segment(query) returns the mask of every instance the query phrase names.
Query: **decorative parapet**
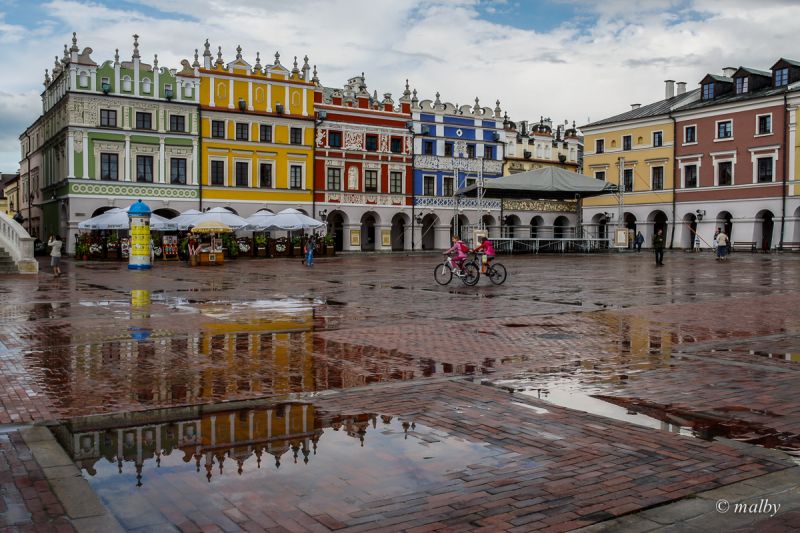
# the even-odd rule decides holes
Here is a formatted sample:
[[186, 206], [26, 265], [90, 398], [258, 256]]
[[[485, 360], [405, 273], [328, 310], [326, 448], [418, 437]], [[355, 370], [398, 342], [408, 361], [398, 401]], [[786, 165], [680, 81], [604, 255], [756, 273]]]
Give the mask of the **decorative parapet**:
[[166, 198], [193, 199], [198, 198], [198, 190], [196, 186], [180, 186], [156, 184], [120, 183], [92, 180], [95, 182], [69, 182], [69, 194], [81, 196], [98, 196]]
[[344, 204], [372, 205], [399, 206], [405, 205], [405, 196], [393, 194], [367, 193], [341, 192], [325, 192], [325, 202]]
[[0, 244], [13, 259], [19, 272], [23, 274], [34, 274], [38, 273], [38, 263], [34, 257], [34, 240], [21, 225], [4, 213], [0, 212]]
[[[480, 201], [476, 198], [458, 198], [457, 203], [457, 207], [467, 209], [500, 210], [501, 206], [500, 200], [492, 199], [484, 199]], [[453, 197], [419, 196], [414, 199], [414, 205], [418, 207], [443, 208], [448, 208], [453, 209], [455, 201]]]
[[503, 161], [479, 159], [461, 158], [445, 157], [429, 155], [415, 155], [415, 168], [430, 170], [456, 170], [477, 173], [481, 171], [486, 174], [502, 174]]
[[502, 202], [503, 209], [506, 211], [524, 211], [547, 212], [556, 212], [573, 213], [577, 212], [577, 202], [573, 201], [547, 200], [528, 200], [504, 199]]

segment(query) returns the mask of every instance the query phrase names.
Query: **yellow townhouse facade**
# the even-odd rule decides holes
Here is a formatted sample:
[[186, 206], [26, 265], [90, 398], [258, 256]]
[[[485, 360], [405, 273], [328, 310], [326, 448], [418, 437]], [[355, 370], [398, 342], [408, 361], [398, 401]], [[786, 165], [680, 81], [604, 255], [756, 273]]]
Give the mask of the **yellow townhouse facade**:
[[314, 84], [307, 56], [299, 69], [296, 56], [291, 71], [280, 63], [280, 54], [276, 53], [272, 64], [262, 65], [259, 52], [253, 66], [243, 59], [241, 47], [237, 47], [236, 59], [226, 64], [222, 57], [222, 48], [218, 47], [216, 60], [212, 60], [210, 45], [206, 40], [200, 76], [200, 99], [202, 190], [203, 207], [227, 207], [244, 217], [264, 208], [276, 211], [289, 207], [311, 213], [313, 178], [313, 147], [315, 131], [314, 104]]

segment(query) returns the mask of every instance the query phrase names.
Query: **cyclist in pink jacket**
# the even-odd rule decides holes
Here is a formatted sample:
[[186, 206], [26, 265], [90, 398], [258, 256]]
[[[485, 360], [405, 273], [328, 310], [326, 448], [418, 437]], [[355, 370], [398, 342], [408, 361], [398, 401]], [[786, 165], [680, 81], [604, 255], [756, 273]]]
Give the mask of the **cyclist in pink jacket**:
[[462, 242], [457, 235], [453, 235], [451, 240], [453, 244], [452, 244], [451, 248], [444, 252], [444, 255], [452, 255], [452, 262], [461, 270], [463, 270], [463, 266], [467, 256], [468, 248], [465, 243]]
[[480, 239], [480, 244], [471, 252], [476, 253], [483, 252], [485, 255], [485, 259], [483, 262], [481, 270], [482, 272], [486, 272], [486, 265], [492, 261], [495, 257], [495, 251], [492, 243], [487, 237], [483, 236]]

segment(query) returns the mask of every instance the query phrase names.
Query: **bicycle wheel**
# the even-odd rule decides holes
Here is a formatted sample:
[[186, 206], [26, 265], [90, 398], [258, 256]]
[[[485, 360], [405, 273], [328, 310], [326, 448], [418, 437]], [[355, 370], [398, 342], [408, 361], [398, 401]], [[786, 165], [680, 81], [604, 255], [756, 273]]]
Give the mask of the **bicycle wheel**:
[[476, 263], [472, 261], [464, 263], [462, 281], [465, 285], [469, 286], [473, 286], [477, 284], [480, 278], [480, 269]]
[[436, 282], [440, 285], [445, 285], [449, 284], [452, 279], [453, 275], [452, 270], [445, 264], [443, 263], [436, 266], [434, 272], [434, 278]]
[[498, 263], [493, 263], [495, 264], [490, 265], [486, 273], [492, 283], [496, 285], [500, 285], [506, 280], [507, 274], [506, 268], [502, 264]]

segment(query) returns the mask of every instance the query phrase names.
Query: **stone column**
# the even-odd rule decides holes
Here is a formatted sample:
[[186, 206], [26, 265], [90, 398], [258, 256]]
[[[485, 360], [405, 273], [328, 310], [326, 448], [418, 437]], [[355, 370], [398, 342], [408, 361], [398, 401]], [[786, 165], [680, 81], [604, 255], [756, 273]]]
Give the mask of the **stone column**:
[[[82, 162], [83, 166], [82, 177], [86, 179], [90, 178], [89, 171], [89, 142], [88, 131], [83, 131], [82, 154]], [[100, 174], [96, 172], [96, 175]]]
[[198, 182], [198, 178], [195, 172], [194, 164], [196, 159], [198, 155], [197, 151], [198, 147], [198, 143], [197, 139], [192, 139], [192, 151], [191, 155], [188, 159], [187, 164], [187, 183], [195, 186]]
[[436, 249], [444, 250], [450, 247], [451, 237], [451, 231], [450, 224], [449, 223], [445, 224], [438, 224], [431, 230], [435, 232], [435, 237], [434, 244]]
[[159, 179], [156, 181], [159, 183], [167, 183], [165, 171], [165, 137], [160, 135], [159, 142]]
[[405, 250], [412, 250], [412, 240], [413, 238], [414, 250], [417, 251], [422, 250], [422, 226], [415, 221], [412, 229], [411, 222], [405, 226]]
[[67, 145], [66, 149], [67, 153], [66, 155], [67, 163], [67, 178], [75, 178], [74, 171], [74, 133], [68, 130], [67, 135]]
[[131, 160], [130, 147], [130, 136], [125, 134], [125, 150], [123, 160], [123, 180], [127, 182], [131, 181], [131, 165], [130, 158]]

